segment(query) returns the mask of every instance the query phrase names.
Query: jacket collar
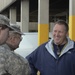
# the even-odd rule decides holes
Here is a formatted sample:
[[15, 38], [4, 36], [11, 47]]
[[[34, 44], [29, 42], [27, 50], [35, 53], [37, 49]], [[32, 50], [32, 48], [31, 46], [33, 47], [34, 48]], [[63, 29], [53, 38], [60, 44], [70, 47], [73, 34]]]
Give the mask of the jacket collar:
[[[73, 41], [68, 38], [67, 39], [68, 41], [66, 45], [62, 51], [59, 57], [60, 57], [65, 53], [71, 49], [74, 48], [74, 41]], [[52, 43], [53, 41], [53, 37], [45, 46], [48, 52], [55, 58], [56, 58], [55, 53], [53, 51], [53, 47]]]

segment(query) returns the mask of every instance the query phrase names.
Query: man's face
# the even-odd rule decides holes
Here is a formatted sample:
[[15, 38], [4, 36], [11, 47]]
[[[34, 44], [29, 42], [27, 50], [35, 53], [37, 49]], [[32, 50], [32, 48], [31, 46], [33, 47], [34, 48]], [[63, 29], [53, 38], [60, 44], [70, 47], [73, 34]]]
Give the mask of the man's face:
[[53, 29], [53, 35], [54, 41], [57, 45], [62, 44], [63, 44], [66, 39], [67, 34], [68, 36], [68, 31], [67, 33], [65, 26], [63, 25], [56, 24]]
[[[6, 42], [10, 47], [13, 51], [20, 46], [19, 45], [22, 39], [21, 35], [17, 33], [15, 34], [14, 33], [9, 36]], [[14, 35], [13, 34], [14, 34]]]
[[20, 43], [22, 39], [20, 34], [16, 34], [16, 36], [14, 36], [14, 44], [13, 45], [14, 49], [18, 48]]
[[0, 45], [5, 43], [8, 37], [9, 33], [9, 28], [1, 29], [1, 26], [0, 28]]

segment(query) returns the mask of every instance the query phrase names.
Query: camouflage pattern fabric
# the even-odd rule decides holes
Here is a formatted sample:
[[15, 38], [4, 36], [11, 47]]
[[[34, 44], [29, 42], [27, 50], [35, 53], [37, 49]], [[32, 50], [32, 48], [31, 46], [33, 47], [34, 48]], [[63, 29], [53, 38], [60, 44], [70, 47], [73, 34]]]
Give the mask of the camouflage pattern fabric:
[[30, 69], [28, 61], [24, 58], [10, 50], [8, 46], [6, 44], [5, 46], [7, 47], [0, 46], [0, 75], [30, 75]]

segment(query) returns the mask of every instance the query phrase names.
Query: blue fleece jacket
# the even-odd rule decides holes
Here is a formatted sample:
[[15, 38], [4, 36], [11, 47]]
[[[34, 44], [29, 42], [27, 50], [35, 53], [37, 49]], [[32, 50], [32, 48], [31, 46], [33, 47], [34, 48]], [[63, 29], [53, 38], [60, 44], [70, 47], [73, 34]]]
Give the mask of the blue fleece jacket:
[[44, 44], [43, 44], [40, 46], [34, 51], [29, 55], [26, 57], [28, 59], [31, 69], [31, 75], [37, 75], [37, 71], [39, 70], [40, 71], [40, 75], [75, 75], [75, 47], [73, 46], [75, 46], [73, 41], [68, 38], [67, 37], [68, 41], [68, 42], [61, 52], [60, 56], [57, 58], [53, 50], [53, 46], [52, 43], [53, 39], [52, 39], [48, 42]]

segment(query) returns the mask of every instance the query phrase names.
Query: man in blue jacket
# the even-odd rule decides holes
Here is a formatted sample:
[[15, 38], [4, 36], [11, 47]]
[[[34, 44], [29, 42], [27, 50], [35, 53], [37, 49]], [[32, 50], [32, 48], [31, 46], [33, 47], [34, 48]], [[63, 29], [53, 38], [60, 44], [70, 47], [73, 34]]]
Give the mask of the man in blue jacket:
[[70, 38], [68, 36], [68, 32], [69, 28], [67, 23], [65, 21], [61, 20], [60, 20], [56, 22], [54, 27], [53, 30], [53, 38], [49, 39], [51, 40], [47, 42], [38, 47], [38, 48], [29, 55], [26, 57], [29, 62], [31, 69], [31, 75], [37, 75], [37, 71], [39, 70], [40, 71], [40, 75], [75, 75], [75, 45], [74, 41], [70, 40]]

